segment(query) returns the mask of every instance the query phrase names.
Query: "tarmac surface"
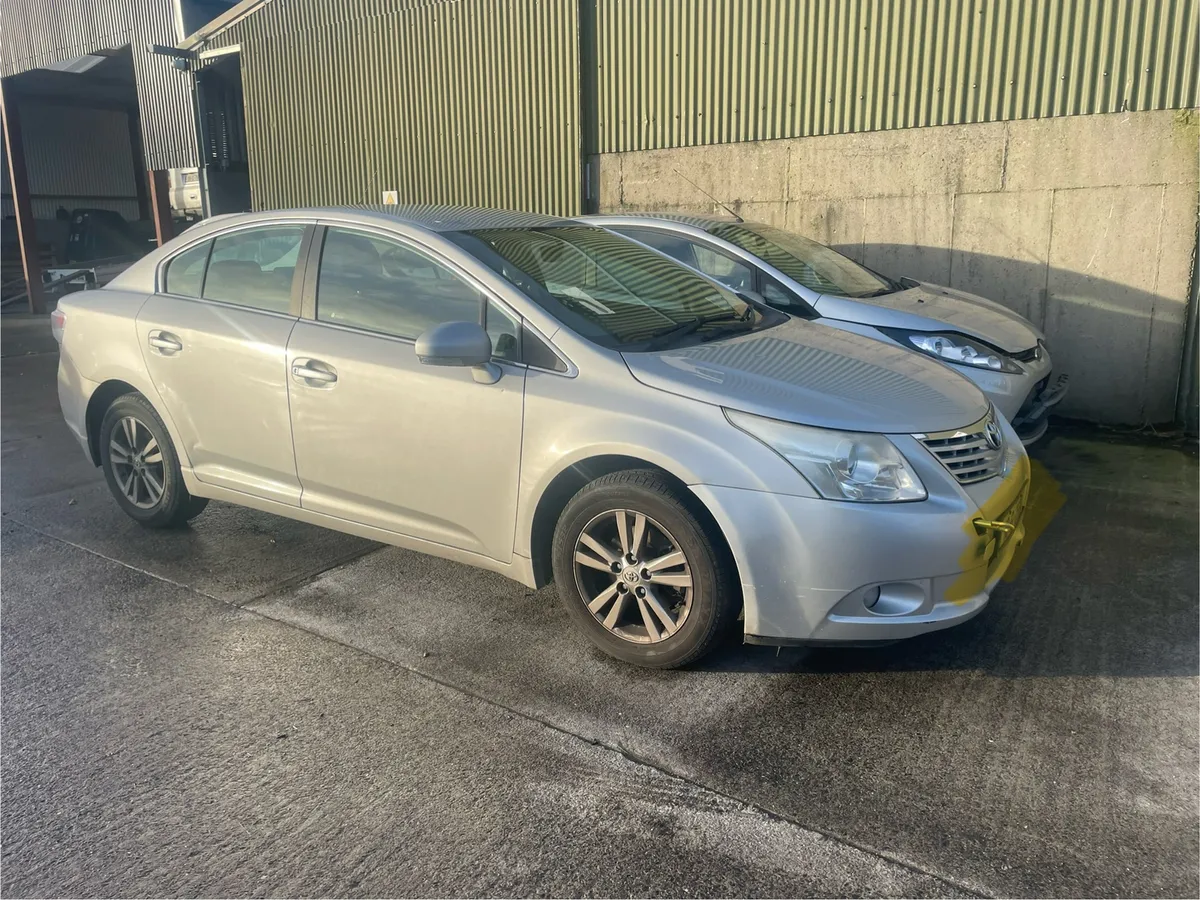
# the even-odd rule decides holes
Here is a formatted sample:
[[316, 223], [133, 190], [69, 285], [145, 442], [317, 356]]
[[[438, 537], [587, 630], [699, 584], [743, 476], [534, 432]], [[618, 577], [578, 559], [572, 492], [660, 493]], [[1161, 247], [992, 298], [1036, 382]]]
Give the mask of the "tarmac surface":
[[1036, 452], [1035, 530], [1041, 530], [1014, 580], [999, 587], [987, 611], [960, 628], [876, 650], [779, 650], [731, 643], [698, 668], [672, 672], [638, 670], [605, 657], [573, 631], [552, 587], [536, 593], [496, 575], [216, 502], [184, 532], [145, 532], [124, 516], [60, 419], [54, 379], [57, 358], [44, 321], [4, 315], [0, 386], [0, 771], [0, 893], [7, 897], [179, 895], [1198, 896], [1198, 484], [1195, 452], [1180, 443], [1060, 426]]

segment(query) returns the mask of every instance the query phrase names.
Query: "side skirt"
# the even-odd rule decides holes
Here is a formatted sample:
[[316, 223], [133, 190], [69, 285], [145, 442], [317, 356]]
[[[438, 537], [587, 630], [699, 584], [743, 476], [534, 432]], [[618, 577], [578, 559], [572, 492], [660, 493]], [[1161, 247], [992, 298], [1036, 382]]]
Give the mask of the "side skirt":
[[531, 588], [536, 587], [531, 560], [515, 554], [509, 564], [480, 554], [358, 523], [230, 489], [198, 481], [190, 469], [182, 469], [185, 485], [192, 495], [225, 502], [254, 509], [390, 545], [461, 563], [501, 574]]

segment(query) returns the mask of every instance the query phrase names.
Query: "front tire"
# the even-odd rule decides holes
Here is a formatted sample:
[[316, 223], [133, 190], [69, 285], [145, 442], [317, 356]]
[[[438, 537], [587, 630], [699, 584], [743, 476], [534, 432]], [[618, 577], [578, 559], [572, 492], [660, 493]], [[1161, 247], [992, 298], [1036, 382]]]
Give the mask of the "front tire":
[[681, 667], [707, 654], [735, 623], [741, 596], [731, 556], [722, 538], [692, 498], [654, 470], [626, 470], [601, 477], [582, 488], [568, 503], [556, 525], [553, 548], [553, 568], [560, 595], [577, 625], [595, 644], [611, 656], [642, 666], [664, 668]]
[[179, 527], [199, 515], [207, 505], [208, 499], [191, 496], [185, 487], [177, 455], [164, 423], [150, 404], [140, 393], [130, 393], [120, 397], [108, 408], [100, 426], [99, 441], [101, 465], [110, 490], [125, 513], [146, 528]]

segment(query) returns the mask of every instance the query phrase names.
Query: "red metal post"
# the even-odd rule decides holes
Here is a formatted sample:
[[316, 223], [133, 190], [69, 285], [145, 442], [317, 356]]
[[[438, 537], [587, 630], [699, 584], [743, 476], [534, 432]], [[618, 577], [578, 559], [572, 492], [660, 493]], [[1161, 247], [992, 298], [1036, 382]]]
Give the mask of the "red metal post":
[[158, 245], [161, 246], [174, 237], [174, 228], [170, 205], [168, 170], [152, 170], [147, 173], [149, 178], [151, 199], [151, 211], [154, 221]]
[[140, 119], [136, 105], [126, 109], [136, 193], [137, 195], [139, 220], [144, 220], [151, 217], [147, 172], [144, 168], [144, 159], [142, 147]]
[[6, 84], [0, 78], [0, 116], [3, 122], [4, 140], [10, 178], [20, 251], [27, 292], [30, 313], [41, 313], [44, 309], [44, 297], [36, 229], [31, 204], [24, 148], [21, 133], [19, 112]]

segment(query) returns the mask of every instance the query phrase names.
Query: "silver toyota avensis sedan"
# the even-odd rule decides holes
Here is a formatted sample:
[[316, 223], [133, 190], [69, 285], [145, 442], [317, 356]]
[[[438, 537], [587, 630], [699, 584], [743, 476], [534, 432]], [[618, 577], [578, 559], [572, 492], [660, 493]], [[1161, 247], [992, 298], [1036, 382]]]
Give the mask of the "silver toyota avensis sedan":
[[1025, 444], [1033, 443], [1046, 432], [1049, 410], [1064, 398], [1067, 386], [1066, 375], [1051, 376], [1052, 364], [1043, 336], [1028, 320], [1000, 305], [973, 294], [905, 279], [901, 283], [870, 270], [826, 246], [774, 227], [725, 218], [657, 214], [589, 216], [580, 221], [601, 225], [654, 248], [741, 293], [754, 291], [768, 304], [800, 317], [821, 318], [826, 324], [900, 344], [939, 359], [974, 381], [1002, 414], [1008, 418]]
[[756, 305], [654, 251], [597, 227], [513, 212], [393, 208], [386, 210], [316, 209], [220, 217], [204, 222], [137, 263], [102, 290], [71, 295], [61, 302], [52, 322], [61, 343], [59, 390], [65, 418], [127, 514], [148, 527], [177, 525], [198, 515], [211, 497], [498, 571], [534, 588], [555, 580], [568, 611], [593, 641], [613, 656], [644, 665], [677, 666], [700, 657], [743, 615], [746, 641], [765, 644], [888, 641], [954, 625], [980, 612], [1021, 537], [1030, 466], [1017, 436], [972, 383], [926, 356]]

